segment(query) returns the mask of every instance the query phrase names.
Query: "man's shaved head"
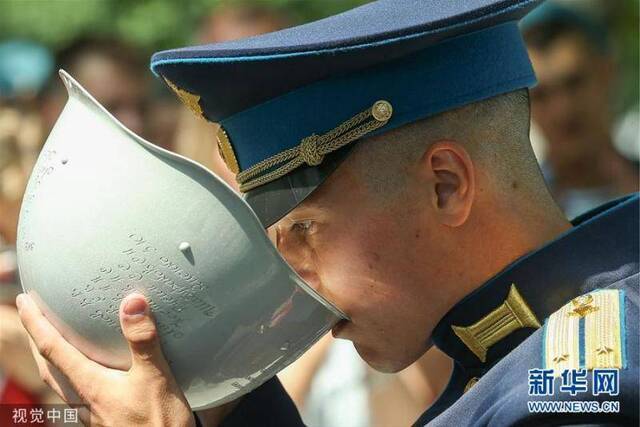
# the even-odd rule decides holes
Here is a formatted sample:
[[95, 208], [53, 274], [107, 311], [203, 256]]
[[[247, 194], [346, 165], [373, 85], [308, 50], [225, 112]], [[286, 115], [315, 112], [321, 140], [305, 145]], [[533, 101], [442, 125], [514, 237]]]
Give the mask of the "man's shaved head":
[[543, 196], [547, 192], [545, 184], [529, 140], [530, 121], [528, 91], [523, 89], [463, 106], [362, 141], [354, 148], [349, 160], [361, 173], [373, 192], [382, 195], [398, 194], [404, 188], [403, 183], [408, 177], [403, 171], [412, 163], [416, 162], [432, 142], [450, 140], [460, 143], [468, 152], [476, 167], [485, 172], [495, 187], [505, 191], [517, 191], [530, 197]]

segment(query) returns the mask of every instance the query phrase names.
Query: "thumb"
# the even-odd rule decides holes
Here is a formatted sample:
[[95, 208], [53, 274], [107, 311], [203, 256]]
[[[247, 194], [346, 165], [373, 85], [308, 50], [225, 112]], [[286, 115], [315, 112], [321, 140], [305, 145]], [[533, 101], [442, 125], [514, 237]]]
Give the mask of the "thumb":
[[132, 369], [152, 369], [162, 371], [166, 371], [167, 365], [161, 349], [157, 328], [154, 320], [150, 311], [149, 305], [144, 296], [139, 294], [134, 293], [125, 297], [121, 303], [120, 310], [120, 321], [123, 334], [129, 345], [132, 359]]

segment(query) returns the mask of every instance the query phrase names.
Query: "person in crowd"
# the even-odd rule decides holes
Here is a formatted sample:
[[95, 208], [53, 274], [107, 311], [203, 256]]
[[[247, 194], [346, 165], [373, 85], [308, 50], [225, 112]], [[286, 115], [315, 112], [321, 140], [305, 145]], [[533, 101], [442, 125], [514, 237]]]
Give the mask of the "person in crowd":
[[538, 126], [547, 142], [544, 167], [553, 194], [569, 217], [574, 217], [602, 203], [638, 189], [638, 165], [617, 151], [614, 142], [614, 131], [615, 115], [612, 108], [616, 85], [616, 69], [610, 41], [605, 27], [586, 13], [549, 1], [530, 14], [522, 23], [522, 30], [538, 80], [538, 85], [531, 90], [532, 119]]
[[[150, 79], [146, 73], [142, 59], [144, 55], [128, 43], [118, 39], [87, 36], [76, 39], [57, 53], [57, 68], [65, 70], [75, 79], [112, 114], [129, 129], [138, 135], [147, 136], [147, 128], [145, 116], [149, 101]], [[46, 129], [50, 130], [63, 108], [67, 100], [67, 93], [58, 75], [53, 75], [43, 94], [43, 113]]]

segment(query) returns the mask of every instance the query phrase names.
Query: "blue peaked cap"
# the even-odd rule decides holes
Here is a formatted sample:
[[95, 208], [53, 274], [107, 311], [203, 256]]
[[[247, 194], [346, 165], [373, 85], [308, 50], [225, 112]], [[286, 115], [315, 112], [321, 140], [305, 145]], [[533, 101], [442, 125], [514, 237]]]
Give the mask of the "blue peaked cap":
[[541, 0], [380, 0], [318, 21], [272, 33], [235, 41], [157, 52], [151, 59], [151, 70], [163, 79], [195, 113], [222, 126], [217, 136], [220, 152], [228, 167], [236, 173], [245, 197], [265, 226], [272, 225], [316, 189], [347, 155], [356, 141], [467, 104], [534, 85], [535, 77], [518, 26], [519, 20]]

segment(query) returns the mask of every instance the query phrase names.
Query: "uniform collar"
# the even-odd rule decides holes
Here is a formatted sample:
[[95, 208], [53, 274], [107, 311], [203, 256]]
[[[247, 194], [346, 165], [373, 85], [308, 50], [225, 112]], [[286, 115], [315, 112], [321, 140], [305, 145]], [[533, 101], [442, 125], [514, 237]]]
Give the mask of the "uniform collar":
[[634, 270], [638, 270], [638, 195], [632, 195], [606, 204], [572, 220], [573, 228], [541, 248], [518, 259], [458, 303], [443, 317], [434, 330], [433, 341], [438, 347], [467, 370], [481, 374], [510, 352], [536, 330], [546, 318], [570, 300], [587, 291], [584, 287], [598, 273], [616, 270], [626, 264], [634, 265]]

